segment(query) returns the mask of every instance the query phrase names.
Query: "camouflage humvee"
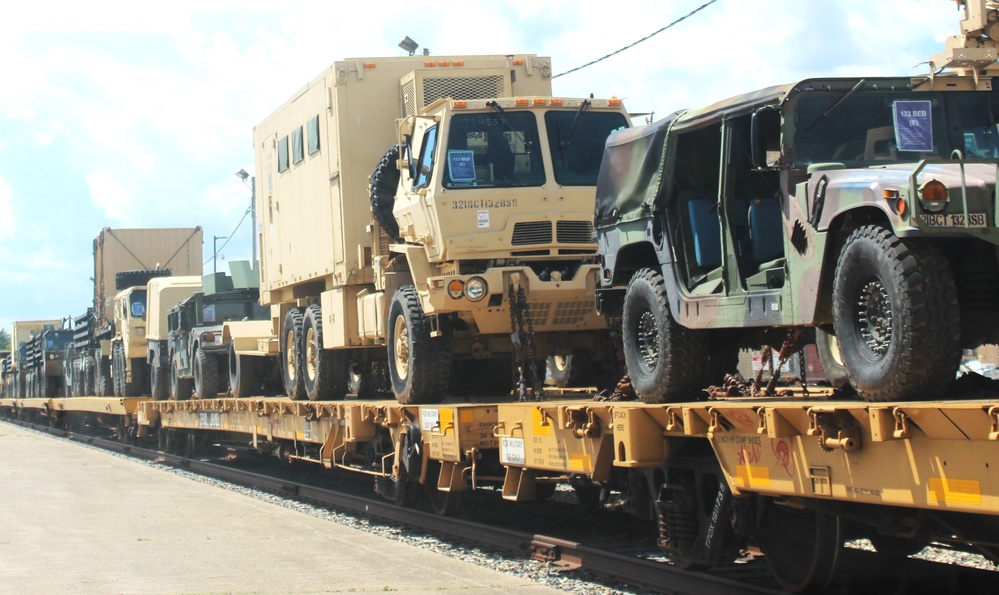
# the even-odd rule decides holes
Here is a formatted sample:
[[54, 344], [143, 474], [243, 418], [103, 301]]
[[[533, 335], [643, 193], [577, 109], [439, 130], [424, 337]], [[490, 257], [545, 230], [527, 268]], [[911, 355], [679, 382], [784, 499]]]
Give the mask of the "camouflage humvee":
[[597, 188], [595, 231], [603, 259], [597, 309], [608, 316], [621, 318], [626, 364], [635, 390], [648, 403], [688, 398], [733, 367], [738, 346], [809, 342], [813, 333], [829, 377], [839, 386], [848, 383], [868, 401], [905, 400], [939, 396], [955, 376], [962, 349], [993, 341], [999, 326], [999, 277], [995, 182], [999, 159], [999, 97], [987, 79], [934, 77], [913, 80], [908, 78], [816, 79], [765, 89], [701, 109], [679, 112], [653, 124], [614, 133], [608, 140]]

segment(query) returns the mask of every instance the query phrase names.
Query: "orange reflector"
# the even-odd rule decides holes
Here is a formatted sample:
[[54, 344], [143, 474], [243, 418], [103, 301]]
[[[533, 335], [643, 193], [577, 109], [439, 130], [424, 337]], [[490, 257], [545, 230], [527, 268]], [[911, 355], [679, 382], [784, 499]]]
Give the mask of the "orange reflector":
[[457, 67], [460, 67], [464, 66], [464, 61], [455, 61], [454, 60], [453, 65]]
[[437, 62], [433, 61], [428, 61], [426, 62], [425, 63], [425, 67], [435, 67], [437, 66]]
[[526, 99], [516, 99], [515, 104], [517, 106], [527, 106], [528, 104], [528, 100]]
[[452, 105], [456, 108], [466, 108], [467, 106], [467, 101], [463, 100], [456, 100]]
[[430, 281], [430, 285], [432, 288], [439, 289], [444, 287], [445, 283], [443, 279], [434, 279]]
[[447, 67], [451, 65], [451, 62], [449, 61], [441, 61], [440, 63], [439, 61], [439, 66], [443, 67]]
[[620, 99], [612, 99], [608, 100], [608, 105], [611, 106], [620, 106], [622, 102], [621, 101]]
[[376, 68], [377, 64], [375, 63], [364, 63], [364, 68], [369, 69], [371, 69]]
[[552, 98], [550, 102], [552, 106], [559, 106], [563, 105], [563, 99], [561, 98]]
[[534, 98], [533, 102], [535, 106], [542, 106], [547, 105], [547, 100], [539, 98]]
[[523, 59], [514, 59], [513, 61], [513, 65], [518, 66], [525, 64]]
[[948, 200], [948, 195], [946, 186], [942, 183], [936, 180], [931, 180], [921, 186], [919, 190], [921, 198], [926, 201], [944, 201]]
[[885, 189], [883, 192], [883, 198], [887, 200], [894, 200], [899, 197], [899, 193], [897, 190]]
[[906, 203], [904, 199], [899, 198], [896, 203], [896, 210], [900, 216], [904, 216], [907, 208]]

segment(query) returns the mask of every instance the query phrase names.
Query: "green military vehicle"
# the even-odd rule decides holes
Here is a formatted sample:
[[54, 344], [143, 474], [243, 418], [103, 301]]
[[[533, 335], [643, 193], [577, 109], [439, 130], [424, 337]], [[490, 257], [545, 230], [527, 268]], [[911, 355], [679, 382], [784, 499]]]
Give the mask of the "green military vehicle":
[[930, 76], [919, 78], [856, 78], [812, 79], [746, 94], [700, 109], [679, 112], [648, 126], [617, 132], [609, 138], [598, 183], [594, 226], [602, 257], [601, 285], [597, 292], [597, 309], [621, 325], [625, 360], [635, 390], [647, 403], [693, 398], [709, 384], [721, 384], [723, 372], [733, 371], [739, 346], [772, 345], [790, 352], [814, 336], [828, 377], [838, 386], [849, 385], [868, 402], [940, 397], [955, 377], [962, 349], [994, 342], [999, 330], [999, 273], [995, 183], [999, 159], [999, 93], [992, 91], [991, 79], [975, 76]]
[[[9, 398], [13, 395], [12, 382], [10, 382], [13, 376], [11, 373], [12, 365], [9, 351], [0, 351], [0, 398]], [[7, 387], [10, 383], [11, 388]]]
[[56, 328], [52, 325], [45, 325], [40, 332], [32, 336], [25, 344], [23, 364], [28, 397], [49, 398], [65, 395], [64, 370], [68, 348], [73, 336], [73, 330]]
[[[223, 324], [231, 321], [270, 320], [270, 309], [259, 305], [259, 287], [233, 288], [231, 279], [220, 273], [205, 277], [205, 292], [198, 292], [180, 302], [168, 312], [167, 323], [169, 336], [170, 378], [170, 399], [213, 398], [228, 389], [230, 349]], [[244, 384], [251, 384], [254, 379], [242, 378]], [[245, 374], [256, 370], [246, 365]]]

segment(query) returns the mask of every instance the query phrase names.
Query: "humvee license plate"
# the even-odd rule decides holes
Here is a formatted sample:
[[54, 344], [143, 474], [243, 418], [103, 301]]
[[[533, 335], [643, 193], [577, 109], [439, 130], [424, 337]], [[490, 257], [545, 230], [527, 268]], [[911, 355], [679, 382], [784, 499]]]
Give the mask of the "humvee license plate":
[[923, 214], [919, 215], [920, 220], [926, 227], [958, 227], [981, 228], [987, 227], [987, 217], [985, 213], [969, 213], [967, 217], [963, 214]]

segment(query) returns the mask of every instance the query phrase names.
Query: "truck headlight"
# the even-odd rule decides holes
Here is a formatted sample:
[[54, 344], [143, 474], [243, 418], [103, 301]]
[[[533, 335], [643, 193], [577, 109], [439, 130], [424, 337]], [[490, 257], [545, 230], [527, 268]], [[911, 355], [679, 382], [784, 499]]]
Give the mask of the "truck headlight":
[[486, 281], [479, 277], [473, 277], [466, 282], [464, 290], [466, 297], [473, 302], [482, 300], [487, 294], [488, 287]]
[[949, 195], [946, 186], [941, 182], [937, 180], [930, 180], [919, 187], [919, 191], [920, 204], [923, 210], [928, 212], [935, 213], [945, 210], [948, 204]]
[[136, 327], [136, 335], [140, 337], [144, 336], [145, 332], [145, 331], [144, 327]]

